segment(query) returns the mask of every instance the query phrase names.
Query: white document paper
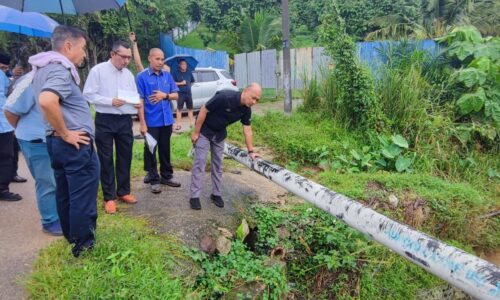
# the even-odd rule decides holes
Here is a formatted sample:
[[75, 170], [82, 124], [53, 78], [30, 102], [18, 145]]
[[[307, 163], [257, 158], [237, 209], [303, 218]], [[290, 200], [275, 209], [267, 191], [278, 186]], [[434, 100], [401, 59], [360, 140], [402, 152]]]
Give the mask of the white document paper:
[[145, 138], [146, 143], [147, 143], [148, 148], [152, 155], [153, 153], [154, 155], [154, 150], [157, 144], [156, 138], [155, 140], [149, 133], [146, 133]]
[[119, 89], [118, 92], [117, 98], [125, 101], [126, 103], [131, 104], [140, 104], [140, 97], [138, 93], [134, 91], [126, 90]]

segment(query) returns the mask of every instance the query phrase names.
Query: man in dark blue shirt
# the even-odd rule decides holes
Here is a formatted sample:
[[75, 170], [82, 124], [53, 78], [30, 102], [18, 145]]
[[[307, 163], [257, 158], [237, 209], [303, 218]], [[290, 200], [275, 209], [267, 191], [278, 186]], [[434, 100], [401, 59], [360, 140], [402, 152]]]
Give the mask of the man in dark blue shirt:
[[[137, 75], [137, 86], [142, 102], [142, 106], [139, 111], [141, 123], [140, 130], [144, 136], [147, 132], [158, 142], [152, 154], [146, 144], [144, 151], [144, 165], [147, 175], [144, 182], [151, 184], [151, 192], [156, 193], [161, 193], [160, 183], [166, 185], [174, 187], [181, 187], [180, 183], [173, 180], [173, 170], [170, 158], [170, 141], [172, 130], [173, 121], [170, 100], [178, 100], [178, 88], [169, 72], [163, 71], [164, 59], [164, 55], [161, 49], [154, 48], [149, 51], [148, 59], [150, 66]], [[156, 155], [156, 149], [158, 149], [160, 165], [160, 174], [158, 173]]]
[[176, 119], [176, 123], [175, 130], [180, 130], [181, 126], [180, 124], [182, 116], [182, 111], [185, 103], [188, 110], [188, 115], [190, 127], [194, 126], [193, 125], [193, 101], [191, 91], [191, 86], [193, 82], [195, 82], [192, 72], [187, 69], [187, 63], [183, 58], [179, 62], [179, 70], [174, 74], [174, 78], [175, 82], [179, 88], [179, 99], [177, 100]]
[[248, 152], [250, 157], [254, 160], [258, 155], [253, 150], [251, 119], [251, 106], [255, 105], [260, 99], [261, 95], [261, 88], [257, 83], [253, 83], [241, 92], [226, 90], [219, 91], [201, 108], [197, 118], [194, 131], [192, 134], [192, 140], [195, 150], [195, 157], [192, 170], [190, 197], [190, 204], [191, 208], [197, 210], [201, 209], [200, 197], [208, 152], [211, 151], [211, 165], [212, 193], [210, 197], [216, 206], [223, 207], [224, 203], [221, 195], [222, 173], [222, 159], [224, 148], [224, 141], [227, 135], [226, 127], [239, 120], [243, 125], [243, 131]]

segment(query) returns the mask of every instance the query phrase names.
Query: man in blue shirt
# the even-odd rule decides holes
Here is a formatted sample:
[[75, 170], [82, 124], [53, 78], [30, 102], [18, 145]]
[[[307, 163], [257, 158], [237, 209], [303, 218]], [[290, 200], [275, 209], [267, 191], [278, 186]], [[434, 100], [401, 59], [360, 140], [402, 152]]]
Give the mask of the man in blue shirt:
[[14, 147], [15, 138], [14, 135], [14, 130], [7, 120], [3, 112], [3, 108], [6, 101], [6, 96], [9, 85], [9, 80], [4, 72], [5, 70], [4, 66], [8, 66], [10, 59], [10, 57], [4, 54], [0, 54], [0, 64], [2, 64], [2, 68], [0, 70], [0, 201], [17, 201], [23, 199], [20, 195], [9, 192], [9, 184], [11, 181], [13, 173]]
[[[137, 86], [142, 102], [142, 106], [139, 111], [141, 123], [140, 132], [144, 135], [149, 134], [157, 141], [157, 145], [152, 154], [146, 144], [144, 151], [144, 167], [147, 172], [145, 182], [151, 184], [151, 192], [156, 193], [161, 193], [160, 183], [166, 185], [173, 187], [181, 187], [180, 183], [173, 180], [173, 170], [170, 158], [170, 140], [172, 132], [173, 117], [170, 100], [178, 100], [178, 88], [169, 72], [163, 71], [164, 59], [164, 55], [161, 49], [154, 48], [150, 50], [148, 58], [149, 63], [149, 67], [137, 75]], [[158, 173], [156, 155], [156, 148], [158, 148], [160, 165], [160, 174]]]
[[15, 129], [18, 142], [25, 158], [29, 169], [35, 181], [36, 196], [38, 208], [42, 218], [41, 220], [43, 231], [54, 236], [62, 236], [62, 231], [57, 211], [56, 202], [56, 184], [47, 147], [43, 119], [32, 87], [30, 86], [16, 99], [10, 100], [4, 107], [5, 114], [9, 122]]

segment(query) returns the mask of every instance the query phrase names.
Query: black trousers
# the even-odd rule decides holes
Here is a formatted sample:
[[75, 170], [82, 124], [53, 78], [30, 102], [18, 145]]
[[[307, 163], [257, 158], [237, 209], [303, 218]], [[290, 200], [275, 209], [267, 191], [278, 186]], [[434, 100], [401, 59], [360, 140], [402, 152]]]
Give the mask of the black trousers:
[[14, 143], [15, 139], [14, 135], [14, 131], [10, 131], [12, 132], [0, 133], [0, 192], [8, 192], [10, 183], [12, 178], [14, 154]]
[[12, 174], [12, 178], [13, 178], [17, 175], [18, 167], [19, 156], [20, 148], [17, 139], [14, 135], [13, 148], [13, 152], [14, 156], [13, 159]]
[[148, 176], [151, 184], [160, 184], [160, 176], [158, 173], [156, 155], [157, 149], [160, 163], [160, 173], [162, 178], [169, 179], [173, 178], [173, 169], [171, 164], [170, 155], [170, 140], [172, 132], [172, 125], [169, 126], [157, 127], [148, 127], [148, 132], [158, 143], [154, 150], [154, 153], [151, 153], [146, 143], [145, 142], [144, 157], [144, 169], [148, 172]]
[[[97, 151], [101, 166], [100, 170], [101, 186], [105, 201], [114, 199], [118, 196], [122, 196], [130, 194], [130, 173], [132, 157], [133, 142], [132, 119], [130, 115], [123, 115], [96, 113], [95, 122], [95, 127], [96, 131], [95, 138]], [[114, 144], [116, 151], [116, 165], [114, 162]]]
[[88, 145], [80, 144], [80, 150], [72, 145], [65, 142], [59, 137], [47, 136], [47, 148], [50, 158], [56, 182], [56, 204], [60, 222], [63, 233], [68, 242], [73, 245], [72, 251], [74, 256], [78, 256], [82, 250], [93, 247], [95, 240], [95, 236], [97, 213], [96, 201], [99, 183], [99, 161], [94, 149], [92, 142]]

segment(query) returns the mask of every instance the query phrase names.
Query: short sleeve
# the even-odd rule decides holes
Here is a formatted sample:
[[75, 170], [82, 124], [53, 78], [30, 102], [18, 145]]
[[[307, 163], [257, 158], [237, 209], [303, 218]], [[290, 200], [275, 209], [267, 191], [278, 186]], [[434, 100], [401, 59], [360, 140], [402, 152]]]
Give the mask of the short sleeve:
[[49, 91], [59, 96], [59, 98], [64, 99], [71, 95], [72, 91], [72, 79], [70, 71], [64, 68], [63, 66], [58, 65], [49, 71], [46, 77], [46, 80], [44, 84], [41, 89], [41, 91]]
[[25, 89], [16, 101], [12, 103], [7, 103], [4, 108], [6, 110], [16, 115], [21, 116], [27, 114], [32, 108], [35, 105], [36, 101], [34, 92], [32, 88], [33, 87], [27, 87], [29, 88]]
[[241, 123], [246, 126], [250, 126], [251, 124], [251, 110], [252, 109], [246, 108], [241, 118]]
[[136, 80], [137, 90], [140, 96], [140, 98], [145, 99], [146, 99], [145, 92], [144, 81], [141, 75], [143, 73], [139, 73], [136, 77]]
[[174, 80], [171, 74], [170, 73], [166, 73], [167, 75], [168, 80], [170, 87], [170, 93], [178, 92], [179, 90], [179, 89]]
[[209, 112], [213, 112], [217, 110], [222, 106], [223, 102], [223, 96], [222, 98], [220, 92], [216, 92], [216, 93], [210, 100], [206, 102], [205, 106]]

